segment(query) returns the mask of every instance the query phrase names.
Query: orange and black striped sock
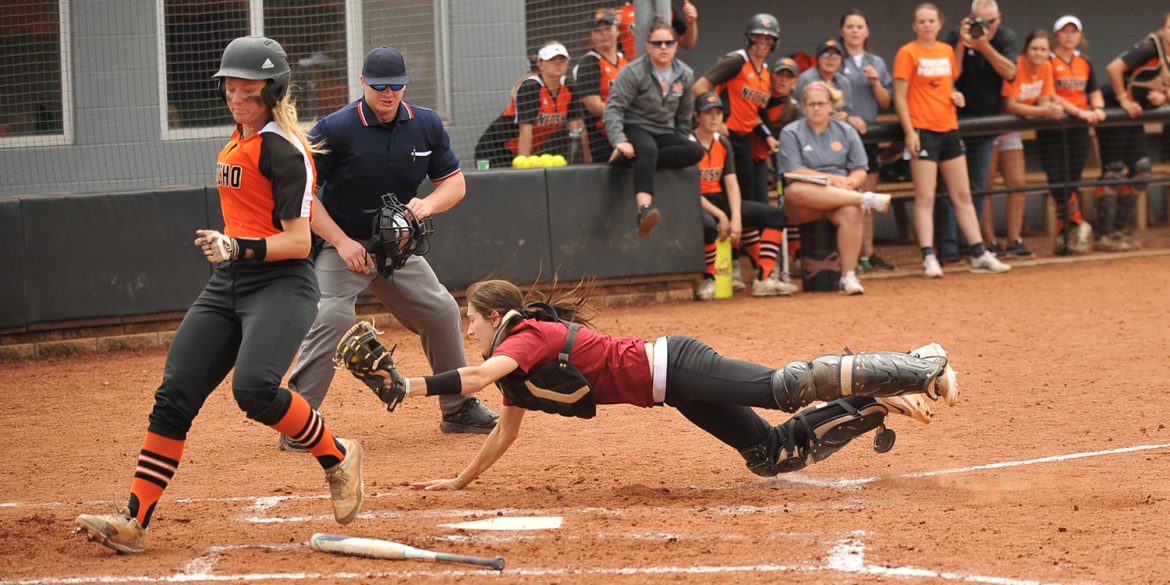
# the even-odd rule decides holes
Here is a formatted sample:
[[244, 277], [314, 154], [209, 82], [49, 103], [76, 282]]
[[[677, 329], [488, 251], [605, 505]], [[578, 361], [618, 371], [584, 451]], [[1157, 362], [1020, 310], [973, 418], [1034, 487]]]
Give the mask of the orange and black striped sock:
[[320, 414], [312, 408], [300, 394], [280, 387], [279, 392], [288, 392], [291, 396], [290, 408], [279, 421], [270, 426], [306, 448], [326, 470], [344, 460], [344, 450], [335, 439]]
[[716, 246], [715, 241], [710, 243], [705, 243], [704, 247], [706, 267], [706, 273], [712, 277], [715, 277], [715, 268]]
[[760, 232], [758, 228], [744, 228], [741, 235], [740, 244], [740, 250], [747, 255], [753, 267], [758, 270], [760, 265]]
[[175, 473], [180, 462], [185, 441], [166, 437], [149, 431], [143, 442], [131, 486], [131, 493], [128, 507], [131, 513], [144, 528], [148, 527], [157, 503]]
[[777, 263], [777, 259], [780, 253], [781, 245], [781, 240], [783, 236], [782, 230], [773, 228], [764, 228], [760, 236], [759, 255], [759, 261], [758, 261], [760, 276], [765, 277], [771, 275]]

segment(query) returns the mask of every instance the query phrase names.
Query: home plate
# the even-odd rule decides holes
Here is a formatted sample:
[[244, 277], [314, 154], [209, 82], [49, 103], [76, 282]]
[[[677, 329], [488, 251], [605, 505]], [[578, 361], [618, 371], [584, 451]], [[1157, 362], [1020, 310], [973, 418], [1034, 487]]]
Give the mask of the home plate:
[[440, 524], [437, 526], [470, 530], [530, 530], [557, 529], [561, 527], [563, 517], [539, 517], [499, 517], [488, 519], [449, 524]]

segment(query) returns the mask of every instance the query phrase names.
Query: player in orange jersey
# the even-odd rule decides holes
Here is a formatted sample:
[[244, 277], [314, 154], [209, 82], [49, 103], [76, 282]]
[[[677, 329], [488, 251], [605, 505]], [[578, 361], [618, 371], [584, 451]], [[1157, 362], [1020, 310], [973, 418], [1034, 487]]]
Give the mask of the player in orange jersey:
[[293, 438], [308, 449], [325, 471], [332, 497], [335, 519], [343, 525], [355, 519], [362, 504], [362, 448], [356, 441], [334, 437], [321, 415], [298, 394], [279, 386], [316, 314], [319, 293], [310, 254], [310, 218], [315, 177], [311, 146], [298, 124], [296, 111], [288, 91], [291, 75], [285, 52], [277, 42], [264, 37], [244, 37], [233, 40], [224, 51], [218, 73], [220, 92], [236, 123], [236, 130], [218, 156], [216, 177], [225, 226], [224, 233], [198, 229], [196, 243], [213, 266], [211, 279], [186, 314], [172, 342], [131, 485], [128, 505], [118, 513], [102, 515], [81, 514], [75, 524], [92, 540], [123, 553], [142, 553], [146, 534], [158, 501], [176, 472], [192, 422], [210, 394], [234, 367], [232, 393], [247, 417]]

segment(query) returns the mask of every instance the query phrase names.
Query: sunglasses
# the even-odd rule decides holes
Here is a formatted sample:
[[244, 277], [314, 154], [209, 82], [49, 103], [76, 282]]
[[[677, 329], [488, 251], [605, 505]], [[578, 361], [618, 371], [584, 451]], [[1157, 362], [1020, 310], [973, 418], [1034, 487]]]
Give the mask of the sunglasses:
[[665, 49], [673, 47], [677, 42], [674, 40], [651, 40], [646, 43], [657, 48], [661, 49]]
[[405, 88], [406, 84], [367, 84], [367, 86], [376, 91], [379, 92], [385, 91], [388, 87], [392, 91], [400, 91]]

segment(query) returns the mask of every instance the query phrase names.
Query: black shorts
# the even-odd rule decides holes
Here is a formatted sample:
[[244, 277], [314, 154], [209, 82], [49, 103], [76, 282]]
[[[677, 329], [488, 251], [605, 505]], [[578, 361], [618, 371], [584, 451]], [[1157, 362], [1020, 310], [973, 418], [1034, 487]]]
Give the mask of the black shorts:
[[921, 149], [919, 153], [919, 159], [937, 162], [947, 161], [965, 155], [965, 148], [958, 129], [946, 132], [939, 132], [917, 129], [919, 136]]
[[867, 172], [872, 173], [876, 173], [880, 170], [880, 166], [879, 154], [880, 152], [878, 144], [874, 143], [863, 144], [868, 161], [867, 168]]

